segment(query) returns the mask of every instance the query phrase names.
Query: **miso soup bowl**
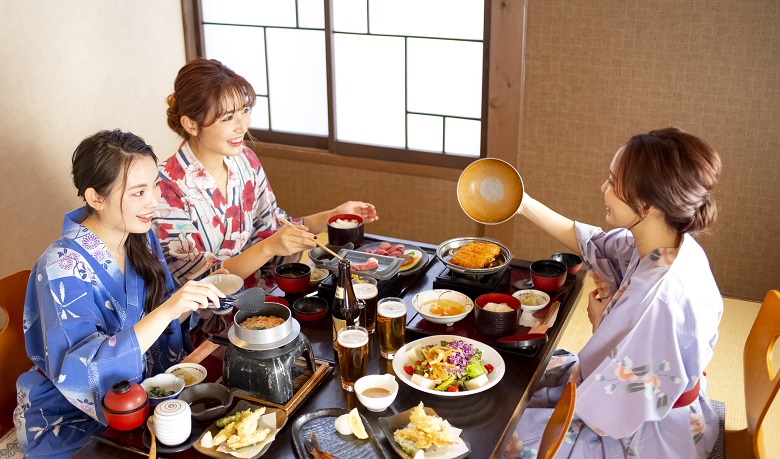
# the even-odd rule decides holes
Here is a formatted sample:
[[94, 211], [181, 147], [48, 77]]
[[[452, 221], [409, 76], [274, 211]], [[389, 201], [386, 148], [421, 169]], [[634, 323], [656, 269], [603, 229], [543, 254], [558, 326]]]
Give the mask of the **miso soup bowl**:
[[285, 263], [275, 267], [275, 277], [277, 284], [281, 290], [287, 293], [297, 293], [304, 292], [309, 286], [311, 274], [311, 267], [303, 263]]
[[[363, 243], [364, 235], [364, 221], [362, 217], [352, 214], [338, 214], [328, 219], [328, 225], [327, 230], [329, 243], [337, 246], [352, 243], [354, 247], [358, 247]], [[357, 222], [357, 226], [349, 228], [341, 228], [333, 226], [337, 220], [350, 221]]]
[[552, 292], [557, 290], [563, 286], [565, 282], [567, 274], [567, 267], [563, 263], [552, 260], [540, 260], [533, 262], [530, 266], [531, 278], [535, 288], [548, 292]]

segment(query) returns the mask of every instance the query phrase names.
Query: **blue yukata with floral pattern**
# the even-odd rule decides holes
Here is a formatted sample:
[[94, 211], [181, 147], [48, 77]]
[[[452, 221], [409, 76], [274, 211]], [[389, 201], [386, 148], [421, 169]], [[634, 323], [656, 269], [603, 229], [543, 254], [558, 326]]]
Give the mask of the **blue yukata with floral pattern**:
[[[723, 302], [704, 251], [690, 235], [684, 234], [680, 248], [659, 248], [640, 259], [632, 234], [623, 228], [605, 233], [599, 228], [576, 222], [575, 230], [581, 252], [586, 265], [594, 276], [602, 298], [610, 294], [609, 303], [595, 332], [577, 356], [565, 351], [556, 351], [505, 452], [506, 457], [530, 459], [536, 457], [541, 436], [566, 383], [571, 379], [578, 384], [574, 419], [556, 458], [706, 458], [712, 449], [718, 434], [718, 417], [706, 396], [706, 380], [701, 376], [712, 356], [723, 308]], [[693, 389], [701, 378], [698, 397], [689, 406], [672, 407], [683, 392]]]
[[[46, 250], [35, 265], [28, 283], [23, 322], [27, 354], [35, 366], [17, 380], [17, 407], [13, 415], [21, 452], [30, 457], [68, 457], [86, 443], [90, 436], [104, 429], [107, 423], [100, 408], [103, 396], [120, 380], [139, 382], [148, 374], [158, 373], [181, 361], [191, 349], [187, 331], [191, 323], [197, 320], [197, 313], [182, 325], [175, 320], [146, 354], [142, 354], [133, 326], [144, 316], [145, 284], [127, 261], [124, 276], [106, 247], [95, 234], [80, 224], [87, 216], [86, 208], [82, 208], [66, 214], [63, 226], [63, 236]], [[149, 231], [150, 250], [157, 255], [166, 273], [166, 296], [173, 292], [173, 283], [154, 233]]]

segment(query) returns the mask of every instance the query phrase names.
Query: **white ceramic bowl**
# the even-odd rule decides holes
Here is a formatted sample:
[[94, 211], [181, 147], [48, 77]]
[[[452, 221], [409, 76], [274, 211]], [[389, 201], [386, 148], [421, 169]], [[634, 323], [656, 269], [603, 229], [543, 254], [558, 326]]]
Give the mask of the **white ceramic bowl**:
[[[184, 379], [172, 374], [160, 374], [146, 379], [139, 384], [146, 390], [151, 406], [155, 406], [165, 400], [176, 398], [181, 393], [185, 386]], [[152, 388], [156, 386], [168, 391], [172, 391], [172, 394], [164, 397], [153, 397], [150, 392]]]
[[[201, 365], [193, 363], [182, 363], [170, 367], [164, 372], [167, 374], [174, 374], [185, 380], [185, 388], [201, 382], [204, 380], [207, 374], [207, 370]], [[191, 378], [188, 384], [187, 380], [190, 379], [182, 375], [183, 373], [188, 373]]]
[[[474, 309], [474, 303], [469, 297], [462, 293], [453, 290], [439, 289], [420, 292], [412, 298], [412, 304], [416, 311], [428, 321], [437, 324], [443, 324], [450, 326], [456, 322], [466, 317]], [[449, 300], [454, 301], [464, 306], [465, 312], [456, 315], [448, 316], [438, 315], [430, 313], [430, 308], [431, 304], [425, 304], [436, 299]]]
[[[385, 410], [392, 404], [396, 397], [398, 392], [399, 386], [395, 378], [392, 374], [386, 374], [382, 375], [367, 375], [357, 380], [354, 386], [355, 392], [360, 403], [370, 411], [375, 412], [381, 412]], [[365, 395], [366, 391], [373, 388], [387, 389], [389, 395], [380, 397]]]
[[[511, 295], [516, 298], [520, 301], [520, 306], [522, 310], [527, 311], [537, 311], [542, 309], [548, 305], [550, 300], [550, 296], [546, 293], [540, 290], [529, 289], [525, 290], [519, 290]], [[544, 298], [544, 303], [540, 305], [532, 306], [528, 306], [523, 304], [523, 295], [535, 295]]]
[[244, 283], [242, 278], [233, 274], [217, 274], [206, 277], [200, 282], [211, 283], [226, 295], [229, 295], [238, 292], [243, 287]]

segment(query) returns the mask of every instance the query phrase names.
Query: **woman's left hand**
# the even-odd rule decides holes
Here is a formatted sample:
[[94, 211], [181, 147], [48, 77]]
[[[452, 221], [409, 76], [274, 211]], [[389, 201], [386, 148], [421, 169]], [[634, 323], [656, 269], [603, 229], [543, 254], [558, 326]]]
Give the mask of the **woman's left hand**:
[[598, 294], [598, 289], [595, 289], [590, 292], [587, 310], [589, 320], [592, 325], [592, 331], [595, 332], [599, 325], [603, 314], [606, 308], [609, 303], [609, 299], [603, 300], [599, 299]]
[[369, 203], [358, 201], [348, 201], [339, 206], [335, 210], [336, 214], [353, 214], [362, 217], [365, 224], [370, 223], [375, 221], [379, 218], [377, 214], [375, 206]]

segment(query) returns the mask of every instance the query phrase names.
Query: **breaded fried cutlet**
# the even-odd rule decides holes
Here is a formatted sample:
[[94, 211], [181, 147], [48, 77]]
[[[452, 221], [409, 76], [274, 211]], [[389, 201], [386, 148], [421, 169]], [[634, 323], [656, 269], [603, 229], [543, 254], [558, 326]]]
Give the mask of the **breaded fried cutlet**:
[[467, 268], [483, 268], [489, 265], [500, 253], [500, 247], [495, 244], [478, 242], [480, 243], [470, 243], [458, 249], [452, 257], [450, 261], [456, 265]]

